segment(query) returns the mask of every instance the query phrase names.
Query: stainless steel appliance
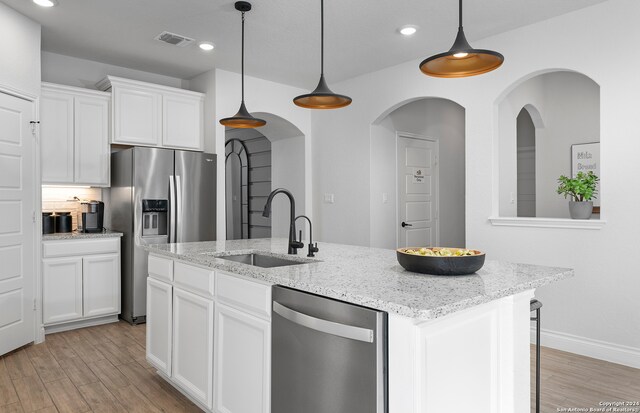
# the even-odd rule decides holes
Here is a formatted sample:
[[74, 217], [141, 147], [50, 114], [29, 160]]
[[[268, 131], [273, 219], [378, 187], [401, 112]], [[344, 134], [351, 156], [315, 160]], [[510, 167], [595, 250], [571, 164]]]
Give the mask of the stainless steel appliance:
[[146, 299], [147, 253], [143, 250], [143, 245], [216, 240], [216, 155], [165, 149], [136, 147], [111, 154], [111, 196], [110, 209], [113, 229], [124, 234], [122, 242], [122, 318], [131, 323], [140, 323], [146, 320]]
[[387, 389], [387, 313], [279, 286], [274, 286], [272, 298], [272, 413], [384, 413], [388, 412]]
[[81, 202], [81, 207], [78, 213], [78, 232], [91, 233], [98, 233], [103, 231], [104, 207], [104, 203], [100, 201], [87, 201], [85, 202]]

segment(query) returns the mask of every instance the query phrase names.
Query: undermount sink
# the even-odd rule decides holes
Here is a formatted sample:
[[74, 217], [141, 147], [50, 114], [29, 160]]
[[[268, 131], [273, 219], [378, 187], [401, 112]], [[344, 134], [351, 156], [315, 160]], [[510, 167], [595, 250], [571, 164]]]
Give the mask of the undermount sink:
[[249, 254], [242, 254], [222, 256], [216, 257], [218, 258], [263, 268], [270, 268], [306, 264], [309, 262], [306, 262], [290, 260], [272, 256], [253, 253]]

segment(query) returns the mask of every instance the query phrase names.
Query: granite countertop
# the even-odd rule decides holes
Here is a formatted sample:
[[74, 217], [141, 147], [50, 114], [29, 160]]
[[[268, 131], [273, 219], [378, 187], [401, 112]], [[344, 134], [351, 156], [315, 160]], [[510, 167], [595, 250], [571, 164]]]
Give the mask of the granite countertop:
[[[395, 250], [326, 243], [317, 243], [320, 251], [315, 258], [306, 258], [306, 247], [298, 252], [298, 256], [287, 256], [287, 239], [256, 239], [245, 240], [169, 244], [148, 246], [147, 250], [152, 253], [200, 265], [353, 303], [397, 314], [420, 321], [433, 319], [497, 299], [542, 286], [573, 276], [573, 269], [547, 267], [487, 260], [483, 268], [473, 275], [450, 277], [425, 275], [408, 272], [397, 263]], [[256, 252], [311, 263], [275, 268], [261, 268], [216, 258], [220, 256]]]
[[122, 237], [124, 233], [108, 230], [103, 230], [103, 232], [97, 233], [84, 233], [76, 231], [69, 233], [42, 234], [42, 241], [69, 240], [83, 239], [100, 238], [113, 238]]

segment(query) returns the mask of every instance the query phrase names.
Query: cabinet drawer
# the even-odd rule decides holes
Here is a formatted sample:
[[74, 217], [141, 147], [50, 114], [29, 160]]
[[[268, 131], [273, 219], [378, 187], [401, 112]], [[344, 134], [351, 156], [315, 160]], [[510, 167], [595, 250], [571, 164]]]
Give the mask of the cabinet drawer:
[[107, 239], [85, 239], [71, 240], [49, 241], [43, 242], [43, 258], [78, 256], [88, 255], [116, 253], [120, 253], [120, 238], [109, 238]]
[[250, 312], [262, 318], [270, 319], [271, 313], [270, 309], [271, 299], [271, 286], [243, 279], [236, 276], [218, 273], [216, 279], [216, 291], [217, 297], [220, 301], [236, 308]]
[[173, 281], [174, 264], [173, 260], [157, 257], [158, 256], [149, 255], [148, 262], [148, 272], [150, 277], [169, 282]]
[[214, 292], [214, 271], [179, 262], [174, 262], [174, 280], [175, 284], [193, 292], [207, 296], [213, 296]]

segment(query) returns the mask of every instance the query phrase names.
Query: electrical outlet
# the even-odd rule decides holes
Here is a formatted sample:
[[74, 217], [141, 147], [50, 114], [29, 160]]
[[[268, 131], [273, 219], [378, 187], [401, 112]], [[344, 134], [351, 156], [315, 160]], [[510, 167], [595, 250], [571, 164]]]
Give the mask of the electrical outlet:
[[386, 193], [382, 193], [382, 202], [383, 204], [387, 204], [388, 202], [388, 194]]
[[514, 192], [511, 192], [510, 195], [510, 203], [513, 204], [515, 203], [515, 196]]
[[324, 196], [324, 201], [325, 203], [329, 203], [331, 204], [335, 203], [335, 198], [334, 194], [325, 193]]

